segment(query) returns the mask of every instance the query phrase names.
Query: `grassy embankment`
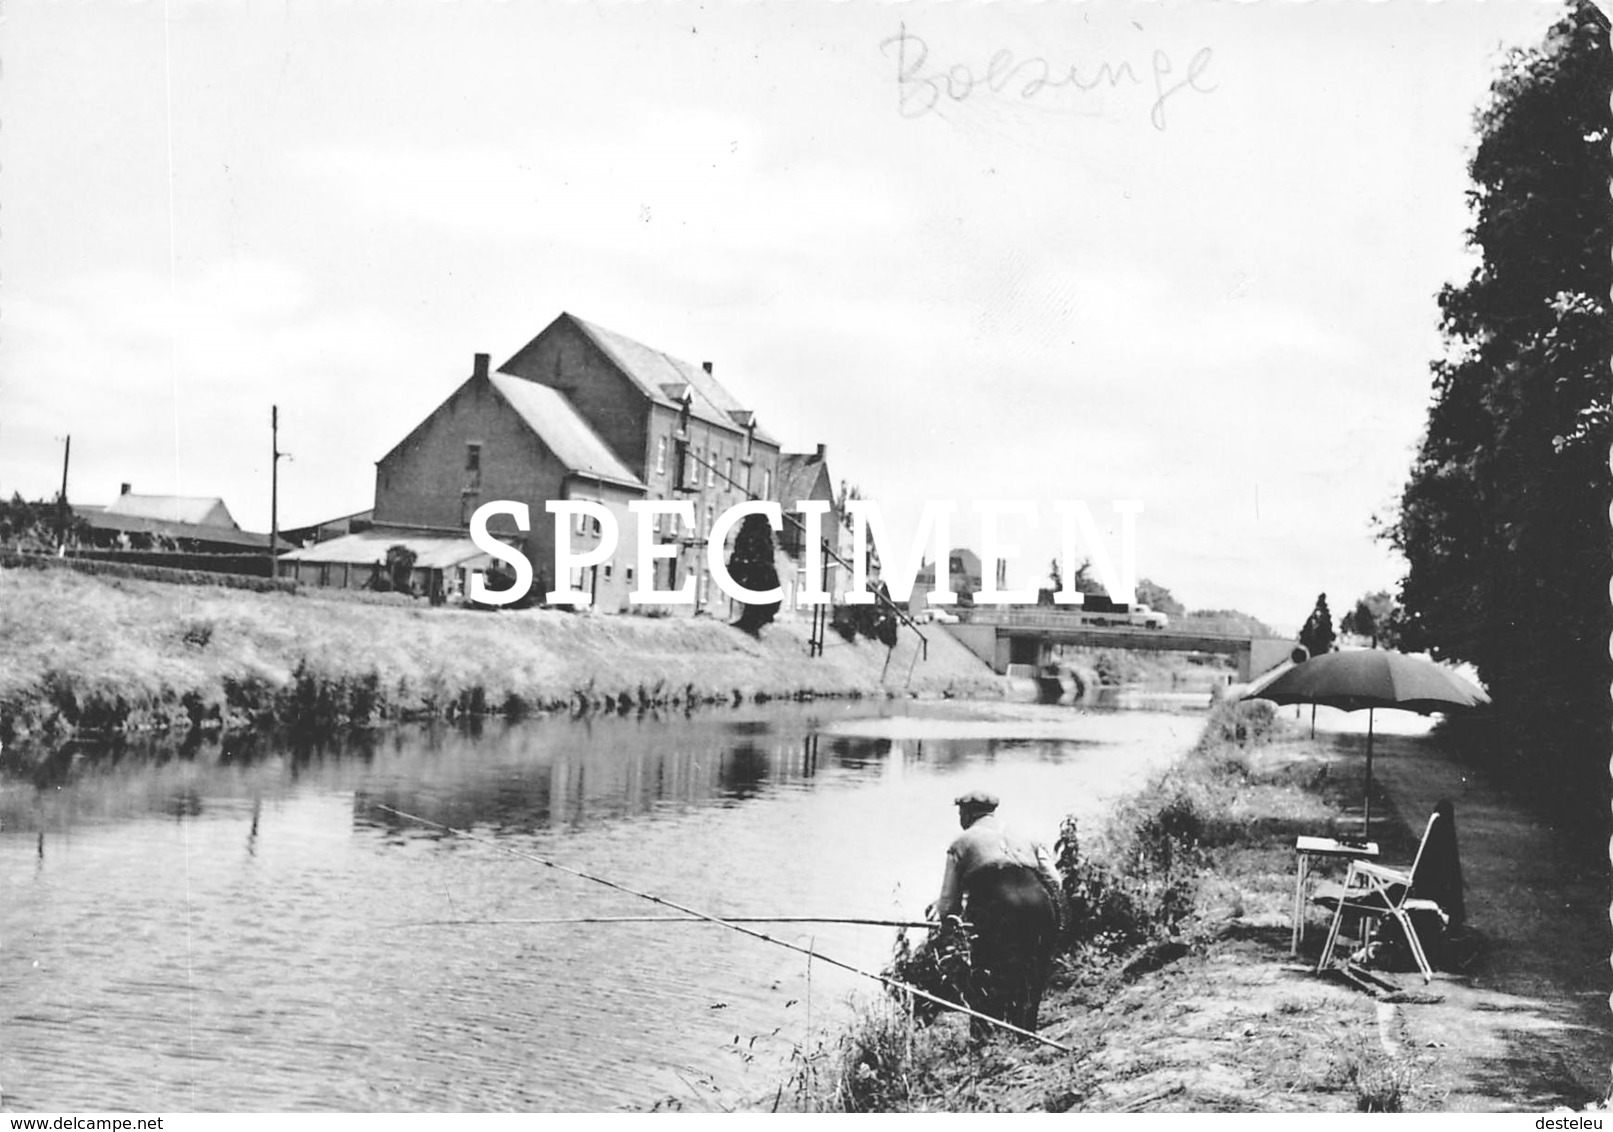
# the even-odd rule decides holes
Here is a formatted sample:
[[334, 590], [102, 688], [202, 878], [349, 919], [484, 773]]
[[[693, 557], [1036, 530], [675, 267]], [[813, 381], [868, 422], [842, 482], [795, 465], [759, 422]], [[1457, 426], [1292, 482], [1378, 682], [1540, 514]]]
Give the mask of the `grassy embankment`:
[[[885, 1000], [867, 1009], [853, 1030], [798, 1056], [796, 1073], [776, 1099], [787, 1107], [849, 1111], [968, 1110], [1346, 1111], [1414, 1108], [1422, 1055], [1394, 1058], [1386, 1054], [1375, 1002], [1358, 991], [1299, 969], [1288, 957], [1294, 836], [1329, 831], [1339, 810], [1319, 747], [1284, 730], [1266, 704], [1217, 704], [1196, 747], [1182, 761], [1121, 804], [1096, 837], [1067, 821], [1058, 865], [1071, 906], [1070, 932], [1042, 1008], [1041, 1033], [1076, 1050], [1074, 1054], [1003, 1038], [971, 1049], [966, 1023], [956, 1014], [919, 1026], [901, 1003]], [[922, 978], [923, 972], [897, 963], [895, 973]]]
[[0, 569], [0, 739], [13, 749], [18, 739], [44, 745], [72, 734], [247, 727], [287, 727], [315, 733], [400, 719], [559, 711], [616, 711], [789, 698], [880, 696], [889, 694], [994, 695], [1003, 685], [986, 667], [942, 631], [931, 632], [927, 659], [920, 659], [917, 640], [905, 631], [894, 652], [868, 641], [848, 644], [831, 632], [823, 656], [809, 658], [805, 622], [770, 625], [758, 639], [711, 619], [604, 616], [540, 610], [495, 613], [431, 607], [398, 596], [271, 593], [88, 576], [59, 569]]

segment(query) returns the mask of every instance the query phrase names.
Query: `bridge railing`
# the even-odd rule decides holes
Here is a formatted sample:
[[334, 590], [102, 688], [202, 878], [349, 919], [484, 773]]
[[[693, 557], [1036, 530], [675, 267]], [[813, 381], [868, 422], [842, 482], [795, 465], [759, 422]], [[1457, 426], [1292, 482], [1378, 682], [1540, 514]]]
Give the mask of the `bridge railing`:
[[1063, 611], [1040, 608], [1034, 610], [1013, 608], [974, 607], [954, 609], [961, 622], [985, 626], [1021, 628], [1070, 628], [1095, 627], [1093, 618], [1112, 618], [1110, 627], [1126, 628], [1125, 614], [1083, 613], [1076, 610]]

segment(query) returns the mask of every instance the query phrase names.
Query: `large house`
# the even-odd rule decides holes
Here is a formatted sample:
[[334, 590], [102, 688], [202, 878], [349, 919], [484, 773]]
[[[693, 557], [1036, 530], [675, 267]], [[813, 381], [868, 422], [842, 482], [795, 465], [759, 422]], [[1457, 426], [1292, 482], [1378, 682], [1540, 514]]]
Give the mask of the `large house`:
[[686, 529], [666, 515], [655, 530], [657, 541], [678, 543], [678, 555], [658, 562], [655, 589], [675, 590], [696, 577], [696, 609], [727, 600], [713, 585], [704, 564], [706, 545], [715, 518], [728, 508], [750, 498], [777, 499], [779, 444], [758, 425], [757, 416], [716, 381], [712, 362], [693, 365], [564, 312], [499, 368], [504, 373], [561, 393], [636, 478], [647, 500], [689, 500], [694, 504], [694, 529]]
[[[822, 587], [839, 603], [850, 583], [848, 564], [851, 560], [851, 535], [843, 524], [827, 462], [825, 445], [819, 445], [812, 453], [781, 453], [779, 461], [779, 485], [777, 498], [786, 512], [783, 530], [777, 540], [787, 569], [780, 569], [781, 585], [784, 591], [782, 610], [793, 611], [800, 607], [798, 594], [805, 586], [809, 556], [815, 558], [823, 572]], [[818, 544], [808, 548], [803, 524], [789, 517], [797, 501], [823, 501], [829, 503], [829, 511], [821, 518]]]
[[[590, 500], [604, 505], [616, 519], [619, 541], [609, 559], [563, 580], [592, 594], [594, 607], [608, 612], [629, 609], [628, 594], [638, 586], [638, 516], [627, 509], [634, 500], [688, 500], [694, 505], [692, 529], [662, 515], [653, 526], [654, 541], [677, 545], [675, 557], [658, 559], [653, 586], [673, 592], [695, 577], [696, 611], [728, 600], [712, 582], [705, 564], [706, 543], [717, 515], [748, 498], [777, 499], [788, 510], [798, 498], [834, 498], [822, 450], [781, 460], [779, 445], [716, 379], [710, 362], [695, 366], [564, 312], [494, 372], [479, 353], [468, 378], [378, 462], [372, 528], [283, 557], [302, 577], [336, 576], [314, 566], [342, 562], [341, 578], [355, 585], [354, 557], [371, 562], [388, 538], [433, 540], [431, 551], [446, 572], [424, 579], [429, 592], [450, 596], [461, 590], [476, 562], [466, 528], [481, 504], [504, 499], [528, 504], [532, 529], [520, 533], [508, 517], [494, 517], [489, 531], [525, 551], [540, 595], [554, 588], [555, 519], [544, 508], [549, 500]], [[579, 516], [568, 527], [569, 544], [577, 553], [598, 546], [598, 521]], [[790, 596], [802, 558], [798, 545], [780, 575]], [[832, 541], [841, 527], [832, 514], [822, 528]]]

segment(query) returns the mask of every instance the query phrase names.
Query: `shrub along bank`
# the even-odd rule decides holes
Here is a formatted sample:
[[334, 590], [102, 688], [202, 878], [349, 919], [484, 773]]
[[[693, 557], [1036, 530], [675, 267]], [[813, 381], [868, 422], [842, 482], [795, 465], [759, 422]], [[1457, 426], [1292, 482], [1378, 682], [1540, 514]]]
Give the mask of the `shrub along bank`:
[[781, 623], [764, 630], [759, 639], [710, 618], [658, 618], [535, 610], [487, 612], [431, 607], [396, 596], [253, 592], [28, 569], [0, 569], [0, 741], [37, 740], [44, 744], [74, 734], [137, 730], [274, 726], [316, 733], [401, 719], [499, 713], [614, 711], [815, 696], [1000, 695], [1002, 681], [939, 629], [929, 634], [927, 651], [906, 631], [894, 650], [829, 634], [823, 656], [809, 657], [805, 623]]
[[[1006, 1037], [971, 1046], [966, 1022], [950, 1012], [925, 1025], [925, 1012], [897, 996], [871, 1005], [851, 1030], [803, 1055], [777, 1102], [839, 1111], [1216, 1109], [1225, 1111], [1394, 1109], [1404, 1104], [1410, 1077], [1380, 1050], [1369, 1000], [1323, 979], [1282, 979], [1279, 958], [1287, 952], [1294, 833], [1326, 832], [1335, 818], [1324, 764], [1303, 757], [1309, 744], [1284, 733], [1269, 704], [1222, 702], [1213, 707], [1200, 740], [1184, 759], [1117, 806], [1104, 826], [1090, 834], [1066, 819], [1058, 842], [1057, 865], [1067, 903], [1066, 932], [1041, 1015], [1041, 1034], [1075, 1049], [1068, 1053]], [[958, 961], [900, 941], [889, 974], [950, 998]]]

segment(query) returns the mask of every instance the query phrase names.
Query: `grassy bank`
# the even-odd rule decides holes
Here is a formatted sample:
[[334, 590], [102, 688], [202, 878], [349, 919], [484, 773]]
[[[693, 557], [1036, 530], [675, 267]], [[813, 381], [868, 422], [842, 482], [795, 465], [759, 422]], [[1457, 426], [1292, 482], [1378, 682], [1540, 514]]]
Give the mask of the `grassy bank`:
[[[1197, 745], [1179, 764], [1118, 806], [1104, 829], [1063, 828], [1058, 865], [1070, 908], [1069, 931], [1042, 1009], [1042, 1035], [1074, 1048], [1073, 1054], [1006, 1038], [971, 1048], [966, 1021], [953, 1014], [916, 1026], [906, 1005], [893, 999], [874, 1003], [854, 1029], [804, 1055], [780, 1102], [841, 1111], [996, 1110], [1354, 1111], [1414, 1107], [1421, 1055], [1389, 1056], [1374, 1001], [1345, 985], [1316, 977], [1287, 959], [1295, 835], [1337, 830], [1337, 787], [1315, 745], [1286, 732], [1265, 704], [1215, 706]], [[899, 960], [892, 971], [923, 983], [924, 973]]]
[[0, 568], [0, 738], [10, 748], [76, 734], [120, 731], [275, 726], [318, 732], [408, 718], [449, 718], [465, 714], [606, 711], [826, 696], [999, 694], [1001, 682], [942, 630], [931, 631], [927, 658], [907, 632], [893, 651], [867, 641], [849, 645], [831, 632], [823, 656], [809, 658], [805, 623], [771, 625], [757, 639], [712, 619], [606, 616], [539, 610], [494, 613], [432, 607], [393, 596], [275, 593], [97, 577], [65, 571]]

